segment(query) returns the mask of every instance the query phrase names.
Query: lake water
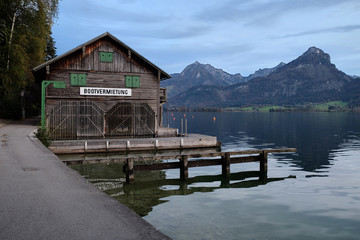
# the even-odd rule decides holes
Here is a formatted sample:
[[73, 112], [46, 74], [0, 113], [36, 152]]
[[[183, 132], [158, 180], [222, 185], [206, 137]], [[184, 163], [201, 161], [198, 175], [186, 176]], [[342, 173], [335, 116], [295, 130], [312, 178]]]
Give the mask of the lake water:
[[[255, 173], [259, 168], [258, 163], [235, 164], [231, 166], [231, 182], [225, 182], [221, 175], [221, 166], [189, 168], [189, 181], [185, 183], [179, 180], [179, 169], [160, 171], [135, 173], [135, 184], [124, 184], [124, 177], [121, 164], [73, 166], [77, 171], [104, 191], [130, 207], [158, 229], [174, 239], [360, 239], [360, 113], [245, 113], [227, 112], [203, 113], [185, 113], [188, 120], [188, 132], [217, 136], [222, 143], [222, 151], [234, 151], [250, 149], [277, 148], [292, 147], [297, 148], [296, 154], [269, 154], [268, 179], [264, 181]], [[170, 113], [168, 118], [165, 112], [164, 123], [180, 129], [180, 119], [184, 117], [184, 113]]]

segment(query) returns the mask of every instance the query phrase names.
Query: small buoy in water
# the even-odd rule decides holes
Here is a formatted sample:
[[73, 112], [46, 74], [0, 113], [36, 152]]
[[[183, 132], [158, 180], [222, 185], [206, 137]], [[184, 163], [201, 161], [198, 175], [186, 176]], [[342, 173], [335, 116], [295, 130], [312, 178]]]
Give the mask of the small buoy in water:
[[184, 117], [186, 117], [186, 114], [184, 114]]
[[175, 117], [173, 119], [175, 122]]
[[213, 117], [213, 121], [216, 121], [216, 117]]

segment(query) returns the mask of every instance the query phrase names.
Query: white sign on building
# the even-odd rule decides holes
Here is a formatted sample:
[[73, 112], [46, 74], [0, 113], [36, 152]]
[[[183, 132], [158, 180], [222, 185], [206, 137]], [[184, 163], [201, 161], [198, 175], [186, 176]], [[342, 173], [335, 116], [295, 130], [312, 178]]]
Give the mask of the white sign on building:
[[132, 93], [131, 89], [127, 88], [104, 88], [86, 87], [80, 87], [80, 95], [84, 95], [101, 96], [131, 96], [132, 94]]

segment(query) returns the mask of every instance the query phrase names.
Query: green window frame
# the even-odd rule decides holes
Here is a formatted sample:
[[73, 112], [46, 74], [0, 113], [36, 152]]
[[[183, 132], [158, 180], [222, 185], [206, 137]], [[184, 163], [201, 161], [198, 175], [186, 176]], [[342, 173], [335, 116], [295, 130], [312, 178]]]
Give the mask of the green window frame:
[[101, 51], [100, 53], [99, 51], [100, 58], [100, 62], [111, 63], [113, 62], [113, 52], [105, 52]]
[[86, 86], [87, 84], [87, 75], [84, 73], [70, 73], [70, 85], [73, 86]]
[[125, 86], [128, 88], [140, 88], [140, 76], [125, 76]]

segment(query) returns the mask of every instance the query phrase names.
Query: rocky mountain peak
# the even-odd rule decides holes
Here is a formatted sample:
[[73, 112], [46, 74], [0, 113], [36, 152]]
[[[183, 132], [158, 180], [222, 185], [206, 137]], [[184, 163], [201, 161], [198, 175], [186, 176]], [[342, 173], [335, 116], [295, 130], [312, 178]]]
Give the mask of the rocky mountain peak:
[[[330, 55], [326, 53], [322, 50], [318, 48], [313, 46], [314, 47], [311, 47], [302, 55], [298, 58], [305, 60], [305, 61], [309, 61], [309, 59], [312, 64], [316, 63], [316, 61], [320, 60], [319, 64], [320, 63], [329, 63], [331, 62]], [[314, 61], [315, 59], [315, 63]]]
[[324, 54], [324, 51], [314, 46], [310, 47], [305, 53], [306, 54], [314, 53], [317, 54], [321, 55], [319, 54]]
[[230, 75], [221, 69], [218, 69], [209, 64], [203, 64], [197, 61], [192, 64], [188, 65], [181, 73], [183, 75], [191, 75], [191, 74], [195, 76], [201, 74], [202, 71], [206, 71], [208, 73], [222, 75]]
[[272, 68], [265, 68], [261, 69], [261, 68], [253, 73], [254, 74], [250, 74], [246, 79], [248, 81], [254, 78], [259, 77], [264, 77], [268, 75], [285, 65], [287, 65], [283, 62], [280, 62], [278, 65]]
[[216, 68], [209, 64], [203, 64], [197, 61], [187, 66], [180, 74], [172, 74], [172, 78], [166, 81], [161, 83], [161, 87], [167, 87], [169, 97], [174, 96], [180, 93], [185, 91], [190, 88], [196, 86], [204, 85], [213, 86], [227, 86], [238, 83], [243, 81], [243, 77], [239, 74], [233, 75], [226, 72], [221, 69]]
[[332, 68], [333, 70], [336, 66], [332, 64], [330, 60], [330, 56], [322, 50], [318, 48], [314, 47], [310, 47], [309, 49], [300, 56], [294, 60], [284, 66], [286, 70], [290, 70], [292, 69], [296, 71], [298, 70], [305, 67], [315, 69]]

